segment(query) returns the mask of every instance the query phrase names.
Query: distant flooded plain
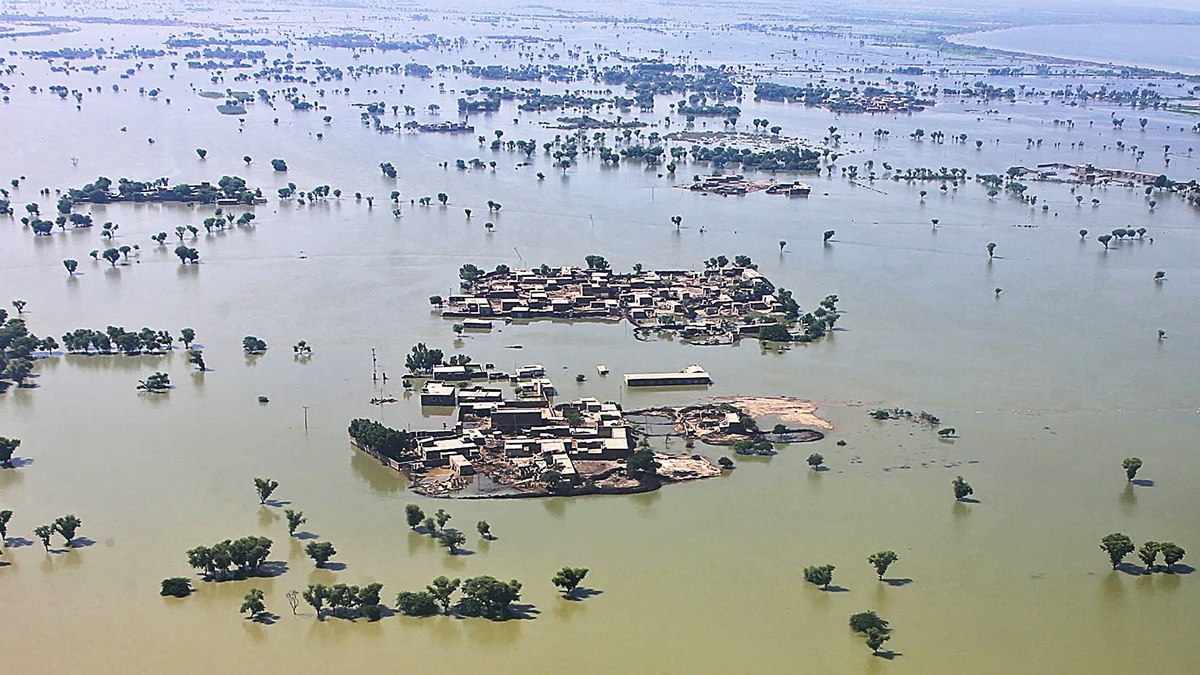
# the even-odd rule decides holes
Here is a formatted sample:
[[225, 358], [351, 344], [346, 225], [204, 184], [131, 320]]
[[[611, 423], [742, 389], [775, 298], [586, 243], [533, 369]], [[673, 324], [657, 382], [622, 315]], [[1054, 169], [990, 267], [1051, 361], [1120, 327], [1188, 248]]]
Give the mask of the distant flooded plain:
[[[256, 664], [270, 671], [365, 668], [388, 662], [417, 673], [486, 669], [490, 672], [952, 672], [1192, 672], [1200, 667], [1200, 645], [1178, 636], [1200, 607], [1200, 578], [1191, 573], [1141, 575], [1113, 572], [1097, 544], [1110, 531], [1200, 550], [1197, 375], [1200, 221], [1196, 209], [1168, 196], [1151, 209], [1140, 189], [1081, 187], [1082, 206], [1065, 184], [1029, 183], [1041, 199], [1034, 208], [971, 181], [943, 192], [936, 183], [850, 183], [838, 175], [778, 175], [812, 183], [809, 198], [704, 196], [673, 188], [709, 167], [682, 163], [673, 178], [628, 162], [614, 169], [587, 155], [564, 173], [540, 150], [530, 158], [477, 145], [473, 135], [379, 134], [359, 122], [357, 103], [378, 100], [416, 106], [421, 121], [453, 119], [456, 90], [496, 84], [445, 73], [426, 80], [389, 74], [346, 81], [350, 95], [325, 93], [322, 112], [252, 105], [243, 125], [191, 90], [282, 86], [208, 82], [204, 71], [170, 71], [161, 60], [126, 83], [115, 73], [58, 75], [27, 59], [0, 116], [10, 146], [0, 159], [0, 179], [26, 175], [11, 198], [17, 216], [0, 226], [0, 299], [22, 298], [31, 331], [57, 337], [78, 327], [194, 328], [210, 372], [196, 373], [180, 349], [162, 357], [54, 356], [38, 361], [34, 385], [0, 394], [0, 434], [22, 439], [19, 468], [0, 471], [0, 506], [15, 511], [0, 577], [8, 663], [22, 672], [208, 672]], [[433, 501], [406, 493], [404, 479], [348, 446], [345, 425], [358, 416], [405, 428], [440, 428], [451, 417], [429, 416], [398, 386], [406, 352], [418, 341], [504, 368], [541, 362], [566, 400], [589, 395], [631, 408], [696, 401], [707, 395], [786, 395], [814, 399], [837, 428], [819, 443], [782, 447], [774, 458], [742, 458], [726, 476], [634, 496], [502, 501]], [[777, 353], [749, 340], [734, 348], [635, 341], [627, 325], [552, 322], [514, 324], [458, 339], [427, 299], [456, 291], [459, 266], [581, 264], [588, 254], [604, 255], [616, 268], [698, 268], [709, 256], [746, 254], [807, 309], [834, 292], [845, 314], [830, 338]], [[965, 167], [972, 175], [1055, 161], [1162, 171], [1183, 181], [1197, 177], [1189, 120], [1149, 110], [1146, 131], [1112, 129], [1109, 108], [946, 101], [914, 115], [840, 115], [745, 97], [741, 122], [764, 116], [788, 135], [818, 140], [838, 126], [848, 163]], [[30, 201], [52, 214], [56, 200], [38, 189], [78, 187], [99, 176], [195, 182], [239, 174], [269, 197], [251, 226], [189, 240], [204, 262], [183, 267], [171, 252], [175, 225], [200, 224], [212, 207], [147, 204], [95, 205], [81, 209], [120, 226], [113, 245], [138, 243], [140, 252], [116, 267], [87, 256], [102, 243], [97, 227], [35, 238], [18, 220]], [[502, 622], [444, 617], [317, 621], [308, 607], [293, 616], [284, 595], [313, 583], [383, 583], [385, 604], [441, 575], [521, 580], [527, 618]], [[157, 595], [161, 578], [188, 575], [186, 549], [248, 534], [268, 536], [287, 571], [273, 578], [207, 583], [183, 601]], [[404, 504], [447, 509], [468, 537], [467, 554], [454, 556], [404, 525]], [[519, 113], [508, 103], [499, 113], [471, 117], [480, 135], [549, 141], [554, 113]], [[628, 391], [622, 373], [679, 369], [696, 362], [716, 381], [709, 391]], [[343, 570], [317, 570], [285, 528], [283, 507], [305, 511], [303, 530], [335, 544]], [[83, 518], [79, 549], [46, 553], [30, 529], [67, 512]], [[894, 629], [887, 658], [875, 657], [846, 626], [849, 615], [871, 608]], [[875, 405], [929, 410], [959, 432], [951, 441], [918, 424], [870, 419]], [[563, 565], [588, 567], [586, 600], [563, 600], [549, 579]], [[274, 196], [286, 183], [340, 187], [343, 197], [301, 206]], [[274, 624], [248, 623], [236, 609], [251, 586], [264, 590]], [[514, 55], [469, 50], [405, 56], [429, 64], [471, 58], [515, 63]], [[99, 28], [68, 36], [22, 40], [19, 49], [96, 42]], [[76, 105], [27, 86], [104, 86]], [[1095, 236], [1118, 227], [1147, 227], [1149, 237], [1102, 248]], [[802, 580], [805, 565], [835, 564], [835, 586], [824, 592]], [[134, 384], [157, 370], [169, 373], [175, 386], [167, 395], [138, 394]], [[258, 506], [251, 481], [259, 475], [280, 481], [277, 507]], [[881, 548], [901, 556], [881, 583], [865, 558]], [[917, 127], [971, 137], [964, 145], [910, 140]], [[348, 65], [350, 52], [295, 47], [296, 57]], [[1133, 454], [1145, 460], [1141, 485], [1127, 485], [1120, 460]], [[960, 474], [973, 484], [977, 503], [955, 503], [949, 482]], [[150, 44], [167, 30], [129, 27], [116, 42]], [[683, 37], [629, 36], [634, 54]], [[497, 160], [497, 170], [456, 171], [455, 158]], [[1140, 164], [1112, 149], [1118, 139], [1150, 149]], [[647, 121], [673, 117], [672, 132], [684, 125], [662, 96]], [[245, 334], [268, 341], [266, 355], [242, 354]], [[315, 349], [311, 360], [295, 360], [288, 346], [303, 338]], [[450, 196], [446, 207], [409, 204], [440, 191]], [[487, 519], [498, 539], [480, 542], [472, 524]], [[807, 48], [844, 49], [846, 41], [813, 38]], [[810, 472], [804, 457], [822, 453], [829, 471]], [[389, 383], [372, 382], [372, 348]], [[721, 36], [693, 34], [689, 44], [718, 45]], [[157, 102], [137, 94], [138, 86], [162, 88]], [[397, 395], [397, 405], [369, 405], [380, 393]], [[381, 176], [380, 161], [396, 165], [398, 181]], [[148, 238], [160, 230], [173, 234], [164, 249]], [[360, 60], [391, 63], [398, 55], [369, 53]], [[401, 191], [401, 217], [392, 215], [391, 190]], [[67, 276], [62, 259], [79, 259], [79, 274]], [[286, 158], [287, 174], [271, 171], [270, 158]], [[1156, 148], [1172, 145], [1169, 170]], [[714, 460], [729, 449], [696, 448]]]

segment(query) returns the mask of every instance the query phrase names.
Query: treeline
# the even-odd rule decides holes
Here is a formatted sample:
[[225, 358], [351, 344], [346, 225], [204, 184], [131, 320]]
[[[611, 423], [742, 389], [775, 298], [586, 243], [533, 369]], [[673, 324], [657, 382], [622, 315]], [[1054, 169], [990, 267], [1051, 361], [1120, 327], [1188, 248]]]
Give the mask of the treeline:
[[103, 332], [85, 328], [79, 328], [62, 336], [63, 344], [68, 353], [93, 354], [112, 354], [114, 350], [126, 355], [133, 356], [145, 354], [160, 354], [173, 348], [174, 339], [168, 331], [156, 330], [146, 327], [137, 332], [130, 332], [121, 327], [109, 325]]
[[399, 460], [403, 455], [416, 448], [416, 438], [407, 431], [393, 429], [372, 420], [361, 418], [351, 420], [347, 432], [357, 445], [363, 448], [380, 454], [394, 460]]
[[6, 310], [0, 309], [0, 391], [8, 387], [8, 382], [15, 382], [18, 386], [22, 385], [32, 370], [33, 365], [32, 358], [35, 353], [41, 351], [48, 352], [58, 348], [58, 343], [51, 337], [39, 338], [29, 331], [23, 319], [15, 317], [10, 319]]
[[199, 546], [186, 552], [189, 566], [200, 571], [207, 580], [222, 581], [230, 579], [240, 579], [259, 574], [269, 555], [273, 543], [271, 539], [264, 537], [252, 535], [235, 540], [226, 540], [211, 546]]
[[262, 197], [261, 189], [250, 190], [242, 177], [225, 175], [216, 184], [204, 183], [197, 187], [187, 184], [178, 184], [170, 188], [166, 177], [147, 182], [122, 178], [115, 184], [116, 194], [112, 192], [114, 185], [110, 178], [100, 176], [95, 181], [78, 188], [71, 188], [59, 198], [57, 208], [60, 213], [69, 214], [73, 206], [79, 203], [108, 203], [114, 201], [150, 202], [155, 201], [173, 201], [214, 203], [219, 199], [235, 199], [242, 204], [253, 204], [255, 199]]

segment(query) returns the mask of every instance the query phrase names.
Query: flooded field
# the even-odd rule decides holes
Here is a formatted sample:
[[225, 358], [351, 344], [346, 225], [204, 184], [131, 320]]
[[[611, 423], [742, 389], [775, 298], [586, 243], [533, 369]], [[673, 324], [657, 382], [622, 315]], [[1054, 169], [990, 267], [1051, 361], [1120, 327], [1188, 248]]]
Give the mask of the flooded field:
[[[455, 121], [463, 90], [491, 86], [602, 90], [598, 83], [488, 81], [446, 71], [426, 79], [385, 72], [320, 84], [219, 80], [179, 56], [113, 61], [101, 73], [51, 71], [65, 62], [18, 54], [64, 47], [163, 48], [164, 39], [201, 27], [78, 24], [71, 34], [3, 39], [15, 68], [0, 115], [7, 139], [0, 169], [15, 215], [0, 218], [0, 301], [21, 298], [30, 331], [57, 338], [77, 328], [194, 329], [209, 371], [197, 373], [180, 347], [160, 357], [53, 355], [37, 360], [29, 385], [0, 394], [0, 435], [22, 440], [16, 469], [0, 469], [0, 508], [14, 511], [0, 574], [6, 663], [19, 672], [208, 672], [256, 664], [270, 672], [397, 665], [409, 672], [747, 672], [986, 673], [1196, 672], [1200, 645], [1178, 636], [1200, 607], [1200, 580], [1185, 557], [1176, 574], [1113, 572], [1097, 543], [1110, 531], [1200, 550], [1198, 352], [1200, 209], [1167, 192], [1151, 208], [1142, 189], [1026, 181], [1035, 206], [976, 182], [864, 180], [867, 167], [963, 167], [972, 176], [1055, 162], [1163, 173], [1182, 183], [1200, 177], [1193, 118], [1160, 109], [944, 97], [924, 112], [866, 115], [754, 99], [747, 83], [738, 128], [765, 117], [785, 135], [818, 144], [837, 127], [843, 166], [861, 167], [857, 182], [832, 171], [746, 175], [812, 184], [810, 196], [707, 196], [670, 188], [712, 168], [683, 159], [675, 172], [581, 154], [565, 172], [540, 145], [563, 133], [542, 127], [571, 112], [523, 112], [506, 100], [498, 113], [470, 115], [475, 134], [380, 133], [360, 121], [361, 103], [385, 101], [384, 123]], [[833, 427], [822, 441], [781, 447], [774, 457], [741, 457], [726, 475], [639, 495], [521, 500], [428, 500], [407, 492], [404, 478], [348, 445], [346, 423], [364, 416], [396, 428], [435, 429], [454, 420], [400, 388], [405, 356], [418, 341], [506, 369], [541, 362], [565, 401], [587, 395], [632, 409], [687, 404], [715, 396], [791, 396], [812, 400]], [[747, 255], [806, 309], [837, 293], [842, 317], [829, 337], [783, 350], [636, 340], [627, 323], [530, 322], [457, 337], [427, 298], [457, 292], [460, 266], [583, 265], [586, 255], [602, 255], [617, 269], [701, 269], [709, 257]], [[708, 65], [778, 62], [785, 85], [850, 76], [837, 68], [930, 61], [965, 70], [965, 57], [859, 43], [857, 36], [762, 33], [681, 22], [652, 27], [538, 18], [482, 23], [465, 14], [382, 20], [372, 11], [274, 25], [240, 10], [231, 15], [273, 39], [366, 24], [386, 36], [466, 36], [462, 49], [381, 52], [293, 45], [264, 47], [268, 59], [320, 60], [332, 66], [530, 62], [480, 36], [510, 34], [566, 39], [549, 47], [573, 64], [611, 49], [642, 59], [658, 48]], [[202, 260], [185, 266], [174, 256], [176, 226], [200, 225], [214, 207], [142, 203], [78, 204], [98, 225], [37, 236], [19, 222], [30, 202], [52, 217], [58, 194], [101, 177], [195, 183], [236, 174], [265, 195], [251, 225], [182, 237]], [[524, 620], [387, 616], [377, 622], [293, 615], [285, 594], [315, 583], [384, 584], [384, 604], [443, 575], [521, 580]], [[248, 533], [270, 537], [286, 571], [272, 578], [193, 583], [199, 591], [184, 600], [158, 596], [162, 578], [192, 575], [185, 550]], [[221, 115], [199, 90], [276, 90], [296, 85], [325, 110], [249, 104], [245, 115]], [[469, 540], [455, 557], [405, 524], [405, 504], [446, 509]], [[711, 388], [649, 391], [623, 388], [623, 373], [677, 371], [694, 362], [712, 374]], [[892, 622], [886, 658], [873, 655], [846, 626], [849, 614], [872, 609]], [[336, 545], [335, 569], [315, 569], [300, 539], [288, 537], [283, 508], [304, 510], [303, 531]], [[82, 518], [77, 549], [45, 551], [31, 529], [69, 512]], [[657, 96], [653, 111], [591, 113], [654, 122], [644, 133], [682, 130], [674, 96]], [[927, 410], [958, 431], [952, 440], [912, 421], [874, 421], [867, 411], [878, 406]], [[565, 600], [549, 580], [562, 565], [589, 567], [586, 600]], [[287, 184], [340, 188], [342, 196], [300, 204], [276, 195]], [[274, 623], [247, 622], [237, 609], [250, 587], [262, 589]], [[1049, 88], [1075, 83], [1071, 77], [1033, 75], [992, 84]], [[488, 148], [496, 133], [539, 143], [532, 155]], [[803, 582], [804, 567], [835, 564], [830, 591]], [[134, 385], [159, 370], [175, 384], [166, 394], [139, 394]], [[256, 505], [255, 476], [278, 480], [277, 506]], [[900, 555], [881, 583], [866, 556], [885, 548]], [[138, 244], [117, 266], [89, 257], [90, 250]], [[949, 482], [961, 474], [975, 487], [974, 502], [955, 502]], [[1098, 234], [1145, 227], [1146, 235], [1100, 245]], [[1143, 458], [1139, 485], [1127, 483], [1120, 461]], [[78, 108], [45, 88], [87, 89]], [[247, 334], [268, 342], [265, 355], [243, 354]], [[478, 158], [498, 166], [457, 171], [454, 160]], [[301, 339], [314, 347], [311, 359], [295, 358], [289, 347]], [[947, 88], [968, 75], [914, 77]], [[967, 142], [910, 138], [918, 127]], [[480, 540], [472, 523], [488, 520], [497, 539]], [[1146, 86], [1097, 76], [1087, 86]], [[390, 381], [372, 380], [372, 349]], [[721, 129], [721, 117], [698, 118], [695, 128]], [[444, 191], [447, 205], [409, 203]], [[821, 452], [827, 471], [810, 470], [809, 453]], [[120, 224], [111, 242], [100, 236], [103, 221]], [[676, 437], [657, 448], [685, 452]], [[713, 459], [729, 450], [697, 446]]]

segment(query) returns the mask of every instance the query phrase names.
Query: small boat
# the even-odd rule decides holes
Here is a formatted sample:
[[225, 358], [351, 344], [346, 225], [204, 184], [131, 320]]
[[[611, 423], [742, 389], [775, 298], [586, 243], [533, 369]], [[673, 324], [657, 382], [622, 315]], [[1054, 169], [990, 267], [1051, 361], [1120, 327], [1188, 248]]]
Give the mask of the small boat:
[[523, 345], [509, 345], [504, 348], [511, 349], [523, 349]]
[[610, 371], [608, 367], [603, 364], [599, 364], [596, 368], [599, 375], [604, 376], [608, 375]]

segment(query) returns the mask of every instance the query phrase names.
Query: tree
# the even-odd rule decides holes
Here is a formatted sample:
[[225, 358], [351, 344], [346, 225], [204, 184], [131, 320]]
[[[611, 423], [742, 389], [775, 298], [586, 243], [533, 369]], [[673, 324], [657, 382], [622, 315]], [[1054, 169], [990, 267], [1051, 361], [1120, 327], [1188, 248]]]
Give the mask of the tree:
[[18, 386], [22, 386], [25, 379], [30, 373], [32, 369], [32, 362], [26, 358], [17, 358], [9, 361], [5, 367], [3, 373], [3, 377], [17, 382]]
[[421, 525], [425, 528], [426, 532], [435, 537], [437, 533], [437, 526], [435, 521], [432, 516], [428, 516], [423, 519]]
[[306, 522], [302, 511], [297, 511], [290, 509], [285, 509], [285, 514], [287, 521], [289, 535], [294, 535], [298, 527]]
[[42, 525], [34, 528], [33, 532], [41, 541], [44, 547], [48, 550], [50, 542], [50, 538], [54, 532], [53, 527], [49, 525]]
[[488, 575], [466, 579], [462, 584], [462, 597], [457, 606], [459, 611], [466, 616], [480, 616], [495, 620], [504, 619], [512, 602], [520, 599], [521, 583], [515, 580], [504, 582]]
[[67, 270], [70, 276], [74, 274], [78, 266], [78, 262], [73, 259], [64, 259], [62, 262], [64, 266]]
[[387, 178], [394, 179], [397, 177], [397, 172], [393, 165], [389, 162], [384, 162], [379, 165], [382, 172]]
[[308, 604], [313, 607], [318, 619], [321, 620], [321, 614], [324, 604], [329, 597], [329, 591], [327, 587], [322, 584], [310, 584], [302, 594], [303, 600]]
[[207, 154], [207, 150], [202, 148], [198, 148], [197, 147], [196, 152], [201, 159], [205, 159]]
[[602, 256], [593, 254], [584, 257], [589, 270], [599, 270], [601, 271], [609, 269], [610, 265], [606, 259]]
[[420, 617], [431, 616], [438, 613], [438, 607], [434, 597], [426, 591], [416, 592], [403, 591], [397, 594], [396, 603], [397, 609], [406, 616]]
[[58, 533], [64, 538], [66, 546], [72, 548], [77, 529], [82, 525], [82, 521], [72, 513], [55, 519], [52, 526], [53, 531]]
[[195, 339], [195, 331], [191, 328], [185, 328], [180, 331], [180, 340], [184, 345], [185, 349], [191, 349], [191, 344]]
[[823, 242], [828, 242], [836, 234], [835, 230], [826, 230], [823, 234]]
[[288, 169], [287, 165], [285, 161], [281, 159], [272, 159], [271, 164], [274, 170], [278, 172], [286, 172]]
[[336, 550], [330, 542], [310, 542], [305, 548], [305, 553], [313, 559], [318, 568], [324, 567], [325, 563], [336, 554]]
[[4, 545], [4, 541], [7, 537], [7, 526], [13, 514], [12, 510], [0, 510], [0, 546]]
[[1181, 560], [1185, 555], [1185, 550], [1173, 542], [1164, 542], [1159, 544], [1158, 549], [1163, 554], [1165, 570], [1169, 573], [1173, 572], [1172, 566]]
[[1118, 532], [1104, 536], [1099, 547], [1109, 555], [1112, 568], [1116, 569], [1126, 555], [1134, 551], [1135, 547], [1130, 538]]
[[973, 494], [973, 488], [964, 480], [962, 476], [957, 476], [952, 482], [955, 499], [960, 501], [972, 494]]
[[120, 258], [120, 253], [118, 249], [114, 248], [109, 248], [103, 251], [102, 256], [106, 261], [110, 262], [110, 265], [114, 267]]
[[485, 272], [474, 264], [468, 263], [460, 267], [459, 275], [462, 280], [469, 284], [473, 283], [484, 276]]
[[866, 643], [868, 647], [872, 649], [873, 653], [878, 653], [879, 650], [885, 642], [891, 639], [891, 636], [879, 630], [871, 628], [866, 631]]
[[243, 340], [243, 348], [246, 353], [253, 354], [259, 354], [267, 350], [267, 345], [264, 341], [254, 336], [246, 336]]
[[197, 366], [197, 369], [202, 372], [206, 371], [206, 365], [201, 352], [197, 350], [188, 350], [188, 362]]
[[858, 613], [852, 615], [849, 620], [849, 626], [851, 630], [857, 633], [864, 633], [871, 629], [882, 631], [888, 630], [888, 621], [880, 616], [874, 611], [866, 611]]
[[267, 500], [278, 486], [277, 482], [269, 479], [259, 478], [255, 477], [254, 482], [255, 489], [260, 499], [260, 503], [265, 505]]
[[21, 444], [21, 439], [12, 439], [4, 437], [0, 437], [0, 467], [7, 468], [11, 468], [11, 460], [14, 453]]
[[886, 550], [874, 553], [868, 557], [868, 562], [874, 566], [880, 580], [882, 580], [890, 565], [898, 560], [898, 556], [894, 551]]
[[565, 566], [558, 571], [552, 579], [552, 583], [563, 590], [565, 596], [570, 597], [578, 585], [586, 576], [588, 572], [588, 568], [574, 568]]
[[806, 567], [803, 571], [804, 580], [820, 587], [824, 590], [828, 590], [828, 586], [832, 583], [834, 567], [833, 565], [822, 565], [820, 566], [812, 566]]
[[654, 476], [661, 464], [655, 460], [653, 451], [647, 447], [642, 447], [631, 454], [627, 461], [627, 472], [632, 475], [641, 475]]
[[990, 258], [994, 258], [994, 251], [997, 245], [993, 242], [986, 245], [986, 247]]
[[822, 455], [818, 453], [813, 453], [807, 458], [807, 462], [813, 470], [818, 470], [824, 462], [824, 459]]
[[185, 597], [193, 591], [189, 579], [182, 577], [173, 577], [162, 580], [161, 585], [160, 595], [164, 596]]
[[260, 614], [266, 613], [266, 608], [264, 602], [264, 594], [262, 590], [253, 587], [244, 597], [244, 600], [240, 608], [239, 613], [248, 613], [248, 618], [252, 620], [257, 620]]
[[1143, 563], [1146, 568], [1149, 572], [1153, 572], [1156, 567], [1156, 560], [1162, 546], [1157, 542], [1151, 541], [1147, 541], [1136, 552], [1138, 557]]
[[1100, 243], [1102, 243], [1106, 251], [1109, 249], [1109, 244], [1113, 237], [1109, 234], [1100, 235], [1097, 239]]
[[457, 552], [459, 546], [466, 542], [466, 536], [459, 530], [452, 528], [442, 529], [439, 539], [442, 545], [446, 547], [451, 555]]
[[779, 323], [773, 323], [761, 327], [759, 331], [759, 339], [763, 342], [791, 342], [792, 336], [786, 325]]
[[425, 517], [422, 509], [417, 504], [408, 504], [405, 508], [406, 521], [409, 527], [414, 530], [421, 524]]
[[480, 536], [484, 539], [489, 540], [493, 538], [490, 529], [490, 524], [485, 520], [481, 520], [477, 522], [477, 530]]
[[1135, 478], [1137, 473], [1143, 465], [1142, 459], [1135, 457], [1129, 457], [1123, 460], [1122, 465], [1127, 475], [1127, 481], [1131, 482]]
[[443, 362], [443, 352], [439, 349], [430, 349], [423, 343], [419, 343], [412, 347], [411, 351], [406, 357], [406, 368], [410, 373], [417, 374], [430, 373], [434, 367], [441, 365]]
[[458, 578], [450, 579], [445, 576], [439, 576], [433, 580], [429, 586], [427, 586], [426, 593], [441, 606], [443, 612], [449, 614], [452, 594], [460, 587], [460, 581]]

